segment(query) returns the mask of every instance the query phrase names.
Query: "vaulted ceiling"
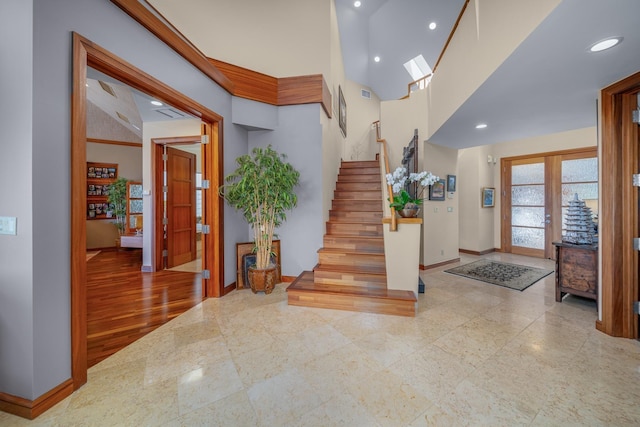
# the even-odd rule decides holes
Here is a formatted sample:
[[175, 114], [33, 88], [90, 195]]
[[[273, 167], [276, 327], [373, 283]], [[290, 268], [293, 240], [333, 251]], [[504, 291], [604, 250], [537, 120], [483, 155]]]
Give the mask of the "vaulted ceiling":
[[[588, 127], [596, 125], [597, 98], [602, 88], [640, 70], [640, 24], [640, 0], [563, 0], [507, 59], [430, 138], [430, 142], [454, 148], [461, 148], [495, 143]], [[335, 0], [347, 79], [369, 86], [382, 100], [397, 99], [406, 94], [407, 84], [412, 80], [402, 64], [420, 53], [433, 67], [464, 1], [452, 0], [362, 0], [361, 8], [355, 8], [352, 0]], [[594, 43], [611, 36], [623, 36], [623, 42], [610, 50], [592, 53], [587, 50]], [[435, 21], [439, 26], [432, 33], [426, 26]], [[487, 123], [487, 128], [478, 130], [474, 127], [479, 123]], [[475, 3], [491, 0], [471, 0], [470, 7]], [[377, 64], [372, 58], [377, 55], [381, 60]]]
[[[640, 26], [637, 22], [640, 12], [640, 0], [563, 0], [493, 73], [428, 140], [433, 143], [455, 148], [462, 148], [490, 144], [594, 126], [597, 122], [597, 98], [602, 88], [640, 70]], [[403, 63], [421, 54], [433, 68], [466, 0], [361, 0], [361, 6], [356, 8], [353, 0], [335, 0], [346, 78], [370, 88], [383, 100], [399, 99], [407, 94], [407, 86], [413, 79], [404, 68]], [[588, 52], [588, 46], [610, 36], [623, 36], [623, 42], [612, 49], [596, 53]], [[152, 108], [141, 108], [142, 120], [149, 113], [156, 121], [160, 117]], [[134, 94], [139, 106], [148, 107], [148, 100], [140, 101], [139, 94]], [[483, 2], [492, 0], [471, 0], [468, 8]], [[474, 127], [479, 123], [486, 123], [487, 127], [479, 130]], [[431, 22], [437, 23], [435, 31], [428, 28]], [[375, 56], [380, 56], [380, 62], [373, 61]]]

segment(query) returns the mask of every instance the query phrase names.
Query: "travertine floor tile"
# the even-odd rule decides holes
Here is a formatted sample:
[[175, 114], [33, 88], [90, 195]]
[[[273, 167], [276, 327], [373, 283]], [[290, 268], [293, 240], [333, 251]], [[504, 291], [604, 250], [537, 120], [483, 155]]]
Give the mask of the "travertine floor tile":
[[[271, 295], [257, 294], [241, 289], [219, 299], [207, 300], [88, 370], [88, 383], [33, 422], [0, 412], [0, 425], [9, 427], [128, 426], [300, 426], [375, 426], [633, 426], [640, 425], [640, 342], [610, 337], [595, 330], [596, 302], [569, 295], [560, 303], [555, 302], [553, 275], [519, 292], [443, 273], [454, 264], [419, 273], [426, 284], [426, 293], [418, 295], [418, 315], [414, 318], [287, 306], [285, 284], [278, 284]], [[554, 262], [492, 252], [487, 258], [553, 270]], [[461, 263], [476, 261], [478, 257], [461, 255]]]

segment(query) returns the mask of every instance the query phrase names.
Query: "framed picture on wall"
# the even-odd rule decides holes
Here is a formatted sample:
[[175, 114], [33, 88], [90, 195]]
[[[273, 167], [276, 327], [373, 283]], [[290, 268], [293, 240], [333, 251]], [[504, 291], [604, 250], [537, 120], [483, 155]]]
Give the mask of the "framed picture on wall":
[[482, 189], [482, 193], [481, 197], [482, 205], [483, 208], [488, 207], [494, 207], [495, 205], [495, 188], [487, 187], [483, 187]]
[[429, 187], [429, 200], [436, 201], [445, 201], [445, 179], [440, 179]]
[[339, 126], [342, 133], [346, 139], [347, 133], [347, 117], [346, 104], [343, 93], [339, 85], [339, 112], [338, 116], [339, 120]]
[[455, 192], [456, 190], [456, 175], [447, 175], [447, 192]]

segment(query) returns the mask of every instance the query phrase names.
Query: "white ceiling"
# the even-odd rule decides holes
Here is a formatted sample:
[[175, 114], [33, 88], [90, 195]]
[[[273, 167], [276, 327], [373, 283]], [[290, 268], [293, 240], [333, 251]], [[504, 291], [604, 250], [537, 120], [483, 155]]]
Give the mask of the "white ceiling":
[[[461, 148], [496, 143], [592, 126], [596, 125], [597, 98], [602, 88], [640, 70], [640, 0], [564, 0], [466, 102], [429, 138], [430, 142], [454, 148]], [[407, 84], [412, 80], [403, 67], [404, 62], [421, 53], [432, 67], [464, 2], [459, 0], [362, 0], [361, 12], [354, 9], [352, 0], [335, 0], [347, 78], [369, 87], [383, 100], [400, 98], [406, 94]], [[597, 53], [587, 53], [587, 48], [595, 42], [610, 36], [624, 36], [624, 41], [613, 49]], [[431, 20], [438, 22], [438, 34], [430, 34], [426, 27]], [[474, 129], [478, 122], [488, 123], [488, 128], [481, 130]], [[372, 61], [375, 54], [383, 58], [379, 64]]]

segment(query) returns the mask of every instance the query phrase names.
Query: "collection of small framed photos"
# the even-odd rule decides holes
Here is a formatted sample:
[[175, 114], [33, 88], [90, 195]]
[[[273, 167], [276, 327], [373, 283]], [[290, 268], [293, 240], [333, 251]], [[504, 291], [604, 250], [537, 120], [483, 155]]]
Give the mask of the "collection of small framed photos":
[[109, 186], [118, 178], [118, 164], [87, 162], [87, 219], [91, 220], [96, 219], [107, 219], [112, 217], [113, 207], [108, 204]]

